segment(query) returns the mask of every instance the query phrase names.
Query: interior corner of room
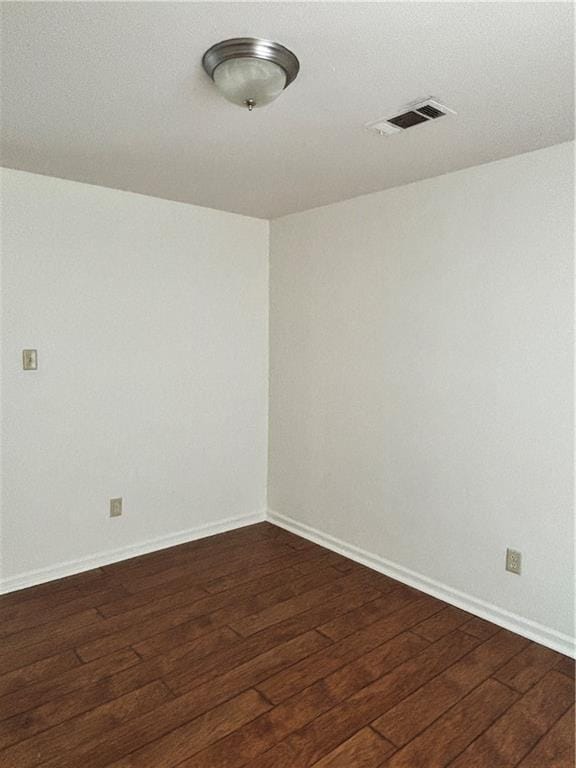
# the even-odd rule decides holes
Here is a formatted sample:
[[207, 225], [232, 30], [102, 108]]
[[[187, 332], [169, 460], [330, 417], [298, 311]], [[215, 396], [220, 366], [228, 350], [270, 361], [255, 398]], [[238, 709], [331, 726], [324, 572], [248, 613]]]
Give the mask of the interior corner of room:
[[[365, 7], [366, 59], [384, 57], [382, 65], [366, 64], [364, 94], [352, 92], [360, 73], [357, 54], [345, 51], [335, 25], [322, 52], [316, 44], [327, 11], [314, 2], [305, 25], [297, 7], [262, 25], [301, 54], [299, 78], [267, 109], [242, 96], [246, 111], [224, 101], [198, 62], [213, 41], [214, 19], [258, 18], [257, 4], [167, 4], [174, 44], [168, 57], [156, 32], [163, 4], [123, 4], [106, 16], [106, 3], [75, 11], [70, 4], [6, 4], [5, 14], [4, 157], [2, 171], [2, 487], [0, 586], [6, 593], [265, 520], [557, 651], [574, 656], [573, 341], [574, 169], [573, 121], [561, 99], [573, 86], [564, 62], [534, 20], [539, 12], [549, 20], [550, 41], [567, 34], [560, 3], [522, 12], [522, 4], [457, 4], [450, 14], [495, 12], [502, 19], [489, 32], [505, 75], [492, 80], [478, 58], [488, 26], [468, 28], [470, 49], [443, 37], [452, 65], [432, 63], [428, 79], [457, 113], [385, 138], [363, 127], [380, 116], [393, 116], [411, 99], [429, 96], [408, 59], [410, 14], [398, 8], [396, 54], [387, 54]], [[452, 24], [439, 4], [421, 4], [420, 65], [425, 66], [423, 33], [436, 29], [431, 12]], [[120, 50], [136, 6], [143, 6], [141, 36], [129, 56]], [[194, 61], [180, 18], [197, 13]], [[49, 63], [44, 69], [21, 43], [23, 29]], [[521, 553], [521, 574], [506, 571], [506, 549]], [[342, 25], [352, 24], [352, 2], [331, 10]], [[81, 92], [101, 81], [96, 114]], [[387, 88], [383, 77], [400, 59], [407, 67]], [[524, 96], [535, 76], [552, 120], [536, 97]], [[505, 114], [519, 92], [524, 100], [517, 122]], [[352, 104], [338, 107], [338, 71]], [[138, 76], [139, 66], [158, 77], [149, 106], [149, 79]], [[518, 23], [524, 26], [507, 48], [502, 40]], [[530, 57], [539, 53], [545, 73], [537, 76]], [[108, 56], [102, 56], [97, 37], [107, 31]], [[93, 83], [79, 64], [82, 56], [97, 75]], [[458, 82], [469, 60], [470, 84]], [[62, 55], [61, 34], [72, 40]], [[384, 2], [372, 14], [387, 14]]]

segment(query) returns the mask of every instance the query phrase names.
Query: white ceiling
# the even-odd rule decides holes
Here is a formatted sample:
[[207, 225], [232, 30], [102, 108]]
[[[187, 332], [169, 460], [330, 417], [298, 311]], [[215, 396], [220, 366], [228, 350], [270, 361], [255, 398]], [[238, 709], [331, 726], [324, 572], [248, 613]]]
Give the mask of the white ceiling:
[[[414, 2], [346, 3], [41, 2], [2, 3], [2, 165], [251, 215], [271, 218], [562, 142], [573, 138], [573, 7], [571, 3], [418, 3]], [[200, 67], [203, 51], [218, 40], [238, 36], [268, 37], [289, 46], [302, 62], [299, 78], [271, 106], [249, 113], [223, 100]], [[459, 113], [384, 139], [363, 129], [364, 123], [393, 114], [411, 100], [433, 95]]]

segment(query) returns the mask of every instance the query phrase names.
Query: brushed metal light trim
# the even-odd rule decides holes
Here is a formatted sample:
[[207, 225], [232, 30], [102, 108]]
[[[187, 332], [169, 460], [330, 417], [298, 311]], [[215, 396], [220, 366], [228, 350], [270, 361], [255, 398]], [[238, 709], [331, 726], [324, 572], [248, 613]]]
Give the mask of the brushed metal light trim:
[[205, 52], [202, 59], [203, 68], [212, 79], [217, 66], [230, 59], [248, 57], [270, 61], [281, 67], [286, 72], [286, 79], [285, 88], [296, 79], [299, 69], [299, 62], [296, 56], [284, 46], [276, 42], [264, 39], [252, 38], [233, 38], [216, 43]]

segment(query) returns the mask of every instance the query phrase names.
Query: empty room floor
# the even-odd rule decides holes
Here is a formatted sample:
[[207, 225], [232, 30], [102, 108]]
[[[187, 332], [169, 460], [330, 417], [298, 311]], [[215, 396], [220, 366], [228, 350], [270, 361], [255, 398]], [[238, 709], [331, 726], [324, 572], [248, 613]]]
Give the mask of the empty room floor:
[[574, 661], [553, 651], [446, 604], [270, 524], [263, 523], [183, 545], [0, 597], [0, 765], [4, 768], [96, 768], [233, 767], [288, 768], [303, 766], [362, 768], [430, 768], [567, 767], [574, 766]]

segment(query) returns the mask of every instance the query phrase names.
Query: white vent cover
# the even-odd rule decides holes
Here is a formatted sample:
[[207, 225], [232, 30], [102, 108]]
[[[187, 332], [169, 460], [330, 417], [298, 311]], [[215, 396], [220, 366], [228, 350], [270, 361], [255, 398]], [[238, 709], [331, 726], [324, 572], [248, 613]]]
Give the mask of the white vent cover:
[[365, 127], [382, 135], [393, 135], [418, 125], [433, 121], [443, 116], [456, 114], [455, 111], [450, 109], [433, 98], [429, 98], [424, 100], [420, 100], [409, 105], [403, 110], [397, 114], [391, 117], [382, 119], [366, 124]]

